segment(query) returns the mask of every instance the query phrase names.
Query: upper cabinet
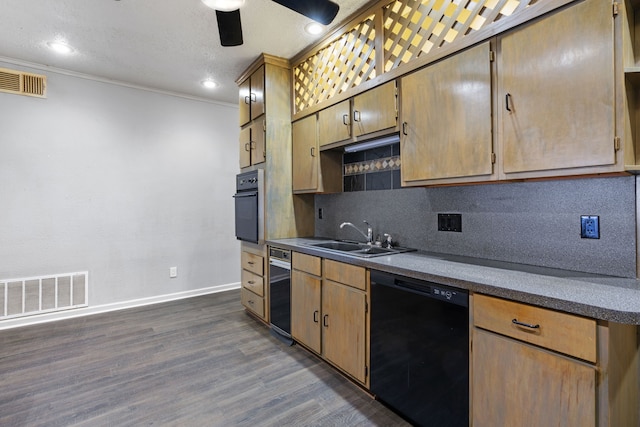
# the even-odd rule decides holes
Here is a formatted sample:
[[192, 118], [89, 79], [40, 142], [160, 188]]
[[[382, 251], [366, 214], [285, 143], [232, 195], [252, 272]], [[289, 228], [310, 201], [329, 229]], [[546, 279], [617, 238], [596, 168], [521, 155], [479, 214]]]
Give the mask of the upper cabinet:
[[499, 132], [502, 148], [502, 168], [505, 178], [539, 177], [622, 170], [624, 165], [616, 164], [614, 45], [614, 19], [611, 2], [599, 0], [587, 0], [498, 37], [497, 88], [497, 113], [500, 125]]
[[240, 126], [243, 126], [265, 113], [264, 99], [265, 77], [265, 66], [262, 65], [248, 77], [239, 84], [239, 110]]
[[397, 107], [397, 94], [395, 81], [391, 81], [361, 94], [320, 111], [318, 117], [319, 143], [320, 147], [342, 145], [387, 133], [391, 133], [398, 130], [397, 120], [398, 116]]
[[293, 193], [309, 193], [338, 192], [342, 190], [341, 181], [341, 156], [339, 152], [325, 151], [319, 151], [317, 119], [315, 114], [292, 123], [292, 139], [293, 143], [292, 152], [293, 163], [292, 168]]
[[402, 116], [401, 137], [401, 168], [403, 185], [408, 186], [443, 182], [445, 178], [449, 182], [493, 179], [493, 158], [491, 99], [492, 93], [491, 80], [491, 51], [489, 41], [401, 78], [401, 112]]
[[265, 135], [265, 122], [264, 117], [252, 123], [251, 125], [240, 130], [240, 167], [243, 168], [264, 162], [266, 158]]

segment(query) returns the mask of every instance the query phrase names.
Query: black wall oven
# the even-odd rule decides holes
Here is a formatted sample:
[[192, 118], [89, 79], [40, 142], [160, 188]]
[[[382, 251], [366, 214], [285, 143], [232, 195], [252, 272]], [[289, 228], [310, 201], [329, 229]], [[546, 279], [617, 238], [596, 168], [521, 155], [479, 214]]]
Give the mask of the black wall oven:
[[255, 243], [262, 243], [264, 239], [263, 226], [263, 202], [264, 174], [262, 169], [252, 171], [240, 174], [236, 176], [236, 194], [233, 196], [235, 200], [235, 236], [239, 240]]

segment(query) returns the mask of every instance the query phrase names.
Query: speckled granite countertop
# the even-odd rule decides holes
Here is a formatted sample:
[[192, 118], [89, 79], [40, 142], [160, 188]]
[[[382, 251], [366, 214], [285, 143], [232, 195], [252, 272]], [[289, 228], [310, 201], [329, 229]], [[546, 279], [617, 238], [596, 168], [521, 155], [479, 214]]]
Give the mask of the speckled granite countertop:
[[309, 246], [309, 244], [331, 239], [303, 238], [292, 238], [267, 241], [270, 245], [387, 272], [465, 289], [472, 291], [496, 296], [599, 319], [621, 323], [640, 325], [640, 284], [638, 280], [502, 262], [421, 251], [368, 258], [363, 258], [327, 251]]

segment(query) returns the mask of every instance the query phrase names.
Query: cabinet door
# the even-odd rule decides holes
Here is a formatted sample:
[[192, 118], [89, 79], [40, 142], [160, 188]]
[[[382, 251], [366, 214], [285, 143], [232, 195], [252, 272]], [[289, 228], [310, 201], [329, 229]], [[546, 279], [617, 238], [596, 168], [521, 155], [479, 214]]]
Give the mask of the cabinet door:
[[293, 191], [317, 190], [318, 186], [318, 178], [319, 154], [317, 141], [316, 116], [312, 115], [292, 123], [292, 139], [293, 143], [292, 152], [293, 161], [292, 168], [292, 173]]
[[474, 333], [472, 361], [473, 365], [472, 397], [473, 405], [473, 427], [514, 426], [542, 426], [583, 427], [595, 426], [596, 410], [595, 369], [584, 364], [523, 343], [475, 328]]
[[392, 81], [356, 96], [353, 99], [352, 125], [354, 136], [356, 137], [387, 129], [391, 130], [397, 127], [397, 115], [396, 88], [395, 81]]
[[251, 164], [253, 165], [265, 162], [266, 157], [265, 134], [265, 119], [263, 118], [258, 120], [251, 125]]
[[296, 270], [292, 270], [291, 275], [291, 329], [293, 338], [294, 338], [317, 353], [321, 353], [321, 330], [320, 325], [321, 311], [321, 279]]
[[250, 84], [250, 78], [249, 77], [239, 85], [239, 125], [243, 126], [249, 122], [251, 118], [250, 115], [251, 99], [250, 95], [251, 91]]
[[251, 120], [253, 120], [265, 113], [264, 101], [265, 83], [265, 66], [263, 65], [251, 75], [250, 80], [251, 89], [250, 93], [251, 101]]
[[499, 38], [500, 48], [498, 67], [498, 100], [502, 129], [503, 151], [503, 167], [506, 174], [512, 173], [607, 165], [615, 163], [614, 134], [614, 75], [613, 20], [610, 1], [587, 0]]
[[319, 145], [322, 146], [352, 138], [351, 136], [350, 101], [347, 100], [320, 111], [318, 115], [318, 125]]
[[365, 352], [366, 348], [366, 293], [328, 280], [324, 280], [322, 288], [322, 303], [323, 355], [329, 360], [356, 379], [364, 383], [366, 378], [365, 372], [366, 364]]
[[251, 127], [247, 127], [240, 130], [239, 141], [239, 162], [240, 168], [247, 167], [251, 165], [251, 148], [252, 144], [251, 139]]
[[493, 172], [492, 159], [491, 88], [490, 47], [488, 42], [458, 54], [401, 79], [402, 127], [401, 137], [402, 177], [404, 182], [449, 178], [489, 175]]

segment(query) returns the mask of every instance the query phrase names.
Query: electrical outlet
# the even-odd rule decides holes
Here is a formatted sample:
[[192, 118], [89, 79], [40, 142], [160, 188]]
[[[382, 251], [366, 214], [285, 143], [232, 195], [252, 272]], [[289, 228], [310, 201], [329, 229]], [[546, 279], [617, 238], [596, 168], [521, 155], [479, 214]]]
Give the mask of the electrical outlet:
[[438, 231], [444, 231], [461, 232], [461, 214], [444, 214], [438, 213]]
[[599, 216], [592, 216], [582, 215], [581, 218], [581, 238], [598, 239], [600, 238], [599, 220]]
[[170, 267], [169, 272], [169, 277], [172, 278], [176, 278], [177, 276], [177, 267]]
[[323, 208], [319, 208], [318, 211], [318, 219], [323, 219]]

